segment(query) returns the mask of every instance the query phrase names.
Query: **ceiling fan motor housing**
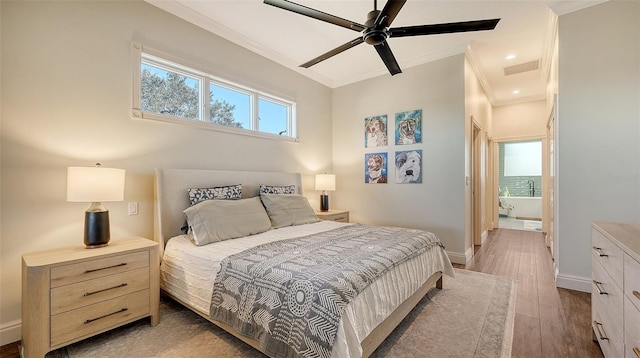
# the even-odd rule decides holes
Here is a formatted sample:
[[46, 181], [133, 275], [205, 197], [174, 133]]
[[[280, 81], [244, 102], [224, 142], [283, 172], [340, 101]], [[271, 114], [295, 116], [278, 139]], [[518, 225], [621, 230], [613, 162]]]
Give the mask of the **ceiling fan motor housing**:
[[385, 41], [388, 37], [387, 29], [383, 27], [381, 28], [377, 28], [375, 23], [381, 11], [379, 10], [373, 10], [368, 13], [366, 22], [365, 23], [366, 28], [363, 33], [363, 40], [368, 44], [372, 45], [376, 45], [380, 44]]

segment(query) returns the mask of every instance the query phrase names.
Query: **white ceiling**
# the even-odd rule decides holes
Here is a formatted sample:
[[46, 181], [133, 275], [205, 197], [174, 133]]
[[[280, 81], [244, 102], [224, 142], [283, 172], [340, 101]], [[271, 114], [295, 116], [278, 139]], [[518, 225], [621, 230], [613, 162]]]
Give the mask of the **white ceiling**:
[[[404, 69], [449, 56], [466, 52], [492, 103], [497, 106], [546, 98], [546, 84], [557, 16], [607, 0], [548, 1], [544, 0], [409, 0], [392, 23], [393, 27], [501, 18], [495, 30], [487, 31], [398, 38], [389, 38], [388, 42], [401, 68]], [[299, 65], [359, 36], [357, 32], [268, 5], [259, 0], [146, 0], [151, 4], [296, 71], [328, 86], [334, 88], [381, 75], [391, 76], [373, 47], [364, 43], [306, 69]], [[363, 24], [369, 11], [373, 10], [374, 0], [294, 0], [296, 3]], [[540, 59], [540, 69], [504, 76], [504, 67], [515, 65]], [[387, 1], [380, 0], [377, 9], [382, 9]], [[507, 60], [506, 55], [515, 55], [515, 59]]]

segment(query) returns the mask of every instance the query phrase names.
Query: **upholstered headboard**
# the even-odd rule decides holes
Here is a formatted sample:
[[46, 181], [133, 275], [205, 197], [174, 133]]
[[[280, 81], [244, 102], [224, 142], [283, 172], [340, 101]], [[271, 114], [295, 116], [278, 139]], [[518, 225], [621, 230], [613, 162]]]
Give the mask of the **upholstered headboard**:
[[297, 194], [302, 194], [301, 175], [297, 173], [263, 172], [245, 171], [210, 170], [184, 169], [156, 169], [155, 178], [155, 189], [154, 196], [155, 200], [154, 221], [154, 240], [160, 243], [160, 250], [163, 251], [166, 241], [173, 237], [181, 234], [181, 229], [185, 221], [183, 210], [189, 207], [188, 189], [242, 184], [242, 197], [246, 198], [259, 195], [259, 188], [260, 184], [276, 186], [296, 185]]

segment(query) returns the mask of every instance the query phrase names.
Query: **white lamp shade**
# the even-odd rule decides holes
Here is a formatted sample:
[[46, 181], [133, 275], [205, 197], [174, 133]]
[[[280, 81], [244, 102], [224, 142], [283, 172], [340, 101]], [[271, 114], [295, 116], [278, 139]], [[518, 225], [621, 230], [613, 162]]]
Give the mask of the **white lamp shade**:
[[120, 201], [124, 201], [125, 170], [121, 169], [97, 167], [69, 167], [67, 181], [67, 201], [72, 202], [93, 202]]
[[317, 174], [315, 180], [315, 189], [318, 190], [334, 191], [336, 187], [335, 180], [335, 175], [333, 174]]

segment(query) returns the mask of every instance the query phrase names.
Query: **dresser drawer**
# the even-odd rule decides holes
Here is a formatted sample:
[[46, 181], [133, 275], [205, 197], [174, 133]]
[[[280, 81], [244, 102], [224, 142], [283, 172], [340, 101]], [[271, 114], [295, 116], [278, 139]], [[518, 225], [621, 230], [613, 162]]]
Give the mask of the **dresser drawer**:
[[149, 251], [142, 251], [133, 253], [109, 257], [67, 265], [55, 267], [51, 269], [51, 287], [56, 287], [84, 281], [140, 268], [149, 266]]
[[601, 320], [599, 322], [605, 324], [608, 335], [618, 337], [622, 341], [623, 333], [623, 304], [624, 302], [622, 289], [617, 285], [598, 262], [592, 262], [592, 304], [593, 310], [597, 312]]
[[142, 268], [136, 270], [128, 271], [100, 278], [69, 285], [58, 287], [51, 289], [51, 314], [53, 315], [68, 311], [85, 306], [149, 288], [149, 268]]
[[592, 229], [592, 256], [594, 260], [600, 263], [619, 286], [622, 287], [623, 283], [623, 270], [624, 262], [623, 251], [606, 237], [596, 229]]
[[592, 328], [605, 357], [623, 357], [624, 345], [622, 338], [611, 333], [608, 324], [605, 320], [598, 316], [598, 314], [594, 312], [592, 322]]
[[624, 325], [625, 337], [625, 358], [640, 358], [640, 311], [631, 302], [630, 297], [625, 297], [624, 309], [625, 321]]
[[149, 299], [149, 289], [137, 292], [56, 315], [51, 317], [51, 347], [55, 347], [82, 338], [86, 337], [98, 332], [109, 329], [124, 323], [146, 316], [150, 314]]
[[640, 263], [636, 261], [629, 255], [625, 254], [624, 263], [624, 290], [626, 295], [634, 306], [640, 311]]

